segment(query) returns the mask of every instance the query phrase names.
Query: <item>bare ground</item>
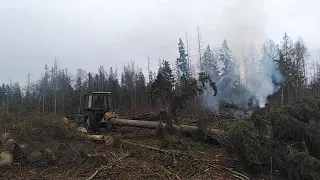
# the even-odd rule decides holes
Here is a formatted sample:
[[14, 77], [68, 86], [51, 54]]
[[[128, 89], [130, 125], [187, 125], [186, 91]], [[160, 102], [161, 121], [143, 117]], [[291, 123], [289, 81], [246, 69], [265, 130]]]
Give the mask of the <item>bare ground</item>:
[[[30, 117], [11, 118], [10, 120], [1, 119], [2, 126], [1, 131], [10, 132], [19, 144], [25, 144], [29, 146], [32, 153], [38, 152], [43, 153], [45, 148], [51, 149], [57, 158], [56, 162], [50, 163], [45, 159], [32, 159], [25, 157], [16, 157], [12, 166], [6, 167], [0, 169], [0, 179], [111, 179], [200, 179], [215, 179], [219, 180], [230, 179], [246, 179], [246, 177], [253, 179], [270, 179], [269, 171], [267, 167], [265, 173], [255, 174], [248, 174], [243, 171], [239, 162], [234, 158], [230, 156], [221, 148], [195, 141], [189, 138], [184, 138], [172, 142], [178, 142], [178, 144], [170, 144], [164, 147], [163, 140], [157, 139], [155, 130], [149, 130], [130, 127], [124, 127], [118, 128], [117, 132], [109, 133], [118, 137], [122, 141], [111, 146], [107, 146], [99, 142], [90, 141], [79, 136], [55, 118], [50, 118], [38, 116]], [[282, 179], [275, 174], [273, 174], [273, 179]]]

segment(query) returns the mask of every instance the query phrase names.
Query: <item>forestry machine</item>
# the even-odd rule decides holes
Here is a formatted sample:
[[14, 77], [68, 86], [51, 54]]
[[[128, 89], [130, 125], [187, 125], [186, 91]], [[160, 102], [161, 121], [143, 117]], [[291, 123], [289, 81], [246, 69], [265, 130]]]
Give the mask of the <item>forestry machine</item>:
[[84, 98], [84, 103], [83, 113], [77, 113], [77, 115], [73, 115], [73, 117], [76, 117], [82, 121], [87, 127], [87, 129], [93, 132], [97, 132], [100, 128], [109, 128], [106, 126], [109, 126], [108, 119], [113, 118], [115, 117], [115, 113], [112, 110], [111, 102], [112, 102], [111, 96], [111, 92], [91, 92], [89, 93], [85, 93]]

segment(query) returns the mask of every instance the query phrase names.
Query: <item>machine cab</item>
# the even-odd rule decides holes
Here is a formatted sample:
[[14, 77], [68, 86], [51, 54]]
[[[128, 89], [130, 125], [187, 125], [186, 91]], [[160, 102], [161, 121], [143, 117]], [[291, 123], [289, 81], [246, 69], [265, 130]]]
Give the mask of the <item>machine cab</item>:
[[109, 111], [111, 108], [111, 92], [94, 92], [90, 93], [86, 93], [85, 96], [85, 106], [84, 108], [88, 110], [102, 110]]

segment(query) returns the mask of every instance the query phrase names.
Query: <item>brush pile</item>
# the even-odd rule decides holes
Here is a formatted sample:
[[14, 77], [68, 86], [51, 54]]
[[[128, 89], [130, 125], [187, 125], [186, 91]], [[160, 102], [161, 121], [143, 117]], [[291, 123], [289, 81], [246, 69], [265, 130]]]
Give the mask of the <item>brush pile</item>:
[[276, 172], [280, 172], [287, 176], [291, 180], [320, 180], [320, 100], [312, 99], [303, 99], [287, 106], [272, 106], [265, 108], [254, 110], [250, 119], [246, 121], [240, 121], [225, 128], [227, 136], [224, 137], [224, 144], [228, 150], [239, 158], [247, 170], [259, 171], [265, 167], [270, 167], [270, 175]]

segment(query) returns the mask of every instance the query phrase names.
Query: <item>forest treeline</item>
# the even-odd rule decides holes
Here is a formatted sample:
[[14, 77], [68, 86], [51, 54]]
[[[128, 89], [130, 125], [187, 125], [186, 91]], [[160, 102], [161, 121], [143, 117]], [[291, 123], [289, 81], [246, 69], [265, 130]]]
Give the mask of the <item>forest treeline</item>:
[[[244, 106], [253, 105], [258, 105], [264, 102], [263, 98], [267, 98], [269, 103], [276, 103], [287, 104], [302, 97], [319, 96], [320, 84], [320, 64], [314, 64], [312, 71], [305, 68], [309, 55], [308, 48], [302, 38], [292, 41], [286, 33], [280, 44], [275, 44], [273, 40], [267, 40], [262, 47], [255, 47], [251, 45], [245, 48], [242, 57], [235, 57], [232, 52], [227, 40], [223, 41], [220, 47], [214, 48], [208, 44], [205, 48], [199, 48], [200, 57], [197, 61], [198, 67], [194, 68], [189, 59], [188, 49], [180, 38], [178, 42], [179, 57], [172, 64], [167, 60], [162, 60], [157, 72], [150, 71], [146, 74], [132, 61], [124, 65], [120, 74], [118, 69], [101, 65], [96, 73], [80, 69], [74, 74], [58, 66], [58, 62], [55, 58], [52, 68], [45, 64], [43, 73], [39, 81], [32, 81], [29, 73], [25, 87], [21, 87], [19, 82], [0, 85], [0, 103], [4, 106], [8, 105], [8, 111], [12, 113], [33, 112], [63, 114], [78, 111], [84, 104], [82, 97], [86, 92], [99, 91], [110, 91], [113, 95], [113, 106], [118, 109], [125, 110], [141, 107], [163, 107], [172, 95], [173, 91], [180, 92], [176, 90], [181, 88], [181, 77], [186, 76], [196, 78], [198, 72], [203, 72], [209, 75], [217, 87], [218, 93], [216, 97], [212, 96], [212, 90], [208, 88], [202, 97], [192, 97], [198, 99], [198, 105], [211, 109], [217, 108], [219, 103], [226, 102]], [[306, 73], [312, 74], [311, 78], [307, 79]], [[239, 60], [244, 63], [239, 65]]]

